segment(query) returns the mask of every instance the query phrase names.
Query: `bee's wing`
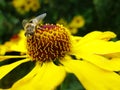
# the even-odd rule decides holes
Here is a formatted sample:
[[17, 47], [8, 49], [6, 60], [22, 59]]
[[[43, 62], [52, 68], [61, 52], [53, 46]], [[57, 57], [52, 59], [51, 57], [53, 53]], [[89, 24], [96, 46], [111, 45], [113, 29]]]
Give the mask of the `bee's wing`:
[[46, 13], [45, 13], [43, 14], [42, 14], [36, 17], [35, 19], [39, 20], [38, 21], [39, 23], [39, 21], [44, 19], [46, 17]]
[[45, 18], [46, 14], [45, 12], [44, 14], [42, 14], [30, 20], [36, 25], [37, 24]]
[[34, 26], [38, 24], [39, 22], [40, 21], [44, 19], [46, 15], [46, 13], [42, 14], [30, 20], [28, 20], [24, 19], [22, 22], [23, 27], [25, 27], [26, 24], [29, 23], [33, 24]]

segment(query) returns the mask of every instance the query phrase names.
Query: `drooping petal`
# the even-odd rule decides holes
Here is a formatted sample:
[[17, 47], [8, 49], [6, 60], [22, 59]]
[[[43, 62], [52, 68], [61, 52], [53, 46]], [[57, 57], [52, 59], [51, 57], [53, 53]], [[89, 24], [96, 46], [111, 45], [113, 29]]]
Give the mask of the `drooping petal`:
[[117, 74], [111, 71], [107, 71], [103, 69], [97, 67], [92, 64], [89, 63], [85, 61], [73, 60], [70, 60], [62, 62], [65, 66], [70, 68], [73, 73], [77, 76], [80, 81], [87, 90], [120, 90], [120, 76]]
[[120, 71], [120, 58], [116, 58], [116, 60], [114, 57], [114, 60], [110, 59], [110, 60], [107, 58], [103, 56], [92, 54], [86, 54], [84, 55], [84, 54], [80, 56], [84, 59], [84, 60], [97, 66], [103, 69], [111, 71]]
[[111, 38], [115, 38], [117, 36], [112, 32], [108, 31], [104, 32], [96, 31], [94, 31], [86, 35], [81, 39], [80, 44], [86, 43], [92, 40], [110, 40]]
[[[23, 78], [18, 81], [12, 86], [11, 90], [24, 90], [26, 89], [22, 89], [23, 86], [21, 85], [26, 85], [27, 88], [27, 85], [26, 84], [30, 82], [38, 72], [41, 68], [39, 64], [40, 63], [36, 63], [36, 65], [32, 71]], [[28, 90], [32, 90], [29, 88], [28, 86]], [[21, 86], [21, 89], [20, 88]]]
[[[64, 68], [61, 66], [57, 66], [52, 63], [54, 62], [48, 62], [50, 63], [45, 63], [40, 67], [42, 67], [38, 72], [38, 73], [33, 79], [29, 80], [29, 82], [24, 84], [23, 82], [23, 84], [21, 83], [22, 84], [18, 86], [20, 87], [16, 87], [15, 85], [13, 86], [17, 88], [11, 90], [28, 90], [26, 89], [31, 90], [54, 90], [64, 79], [66, 74]], [[19, 85], [19, 82], [18, 83]]]
[[25, 59], [18, 61], [14, 63], [6, 65], [0, 67], [0, 80], [2, 78], [13, 69], [22, 63], [29, 61], [31, 60], [28, 59]]
[[80, 45], [80, 51], [83, 52], [97, 54], [105, 54], [116, 53], [120, 52], [120, 41], [114, 42], [111, 41], [107, 42], [109, 41], [97, 40], [93, 40], [86, 43], [87, 44]]

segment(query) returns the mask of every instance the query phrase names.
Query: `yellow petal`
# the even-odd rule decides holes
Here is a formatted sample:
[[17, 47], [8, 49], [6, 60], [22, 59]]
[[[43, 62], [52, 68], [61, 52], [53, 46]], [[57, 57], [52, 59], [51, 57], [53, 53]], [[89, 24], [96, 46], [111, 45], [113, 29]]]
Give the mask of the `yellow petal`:
[[[32, 80], [32, 78], [34, 78], [35, 75], [37, 74], [41, 67], [40, 66], [37, 62], [35, 67], [33, 68], [33, 70], [29, 73], [25, 77], [19, 80], [12, 86], [11, 90], [25, 90], [25, 89], [22, 89], [23, 86], [21, 86], [26, 84], [29, 83], [31, 79]], [[28, 87], [28, 90], [31, 90], [31, 89], [29, 89], [29, 87]], [[26, 90], [27, 90], [27, 89]]]
[[11, 90], [9, 89], [1, 89], [0, 87], [0, 90]]
[[0, 61], [2, 61], [6, 59], [15, 58], [26, 58], [27, 56], [28, 55], [18, 56], [12, 56], [6, 55], [8, 56], [0, 56]]
[[0, 55], [4, 55], [6, 51], [6, 49], [7, 49], [5, 45], [0, 45]]
[[22, 52], [26, 52], [26, 39], [24, 35], [24, 32], [26, 31], [22, 30], [21, 30], [19, 34], [18, 33], [17, 37], [13, 38], [10, 38], [12, 39], [4, 44], [5, 48], [4, 52], [5, 51], [15, 51]]
[[82, 38], [83, 37], [77, 36], [71, 36], [72, 41], [79, 42]]
[[88, 62], [93, 64], [103, 69], [111, 71], [120, 71], [120, 58], [116, 58], [115, 60], [115, 57], [113, 61], [112, 59], [110, 60], [107, 58], [99, 55], [89, 54], [91, 55], [85, 54], [80, 56], [82, 57], [82, 58]]
[[112, 32], [108, 31], [104, 32], [96, 31], [94, 31], [86, 35], [81, 39], [80, 44], [86, 43], [92, 40], [110, 40], [111, 38], [115, 38], [117, 36]]
[[[118, 52], [116, 53], [104, 54], [102, 55], [104, 56], [110, 58], [120, 58], [120, 52]], [[103, 54], [99, 54], [101, 55]]]
[[54, 64], [52, 63], [54, 62], [49, 62], [51, 63], [46, 63], [46, 67], [44, 72], [41, 76], [41, 74], [35, 77], [32, 83], [34, 84], [35, 82], [39, 84], [34, 85], [37, 87], [37, 90], [39, 89], [40, 90], [52, 90], [56, 88], [64, 79], [66, 74], [64, 68], [61, 66], [57, 66]]
[[[78, 52], [79, 54], [80, 50], [81, 49], [77, 49], [80, 47], [78, 43], [81, 41], [82, 37], [75, 36], [71, 36], [71, 41], [72, 45], [71, 50], [71, 54]], [[76, 49], [76, 47], [77, 47], [77, 48]]]
[[11, 64], [2, 66], [0, 68], [0, 80], [2, 78], [13, 69], [22, 63], [29, 61], [29, 59], [24, 59], [22, 60], [21, 60]]
[[61, 66], [57, 66], [52, 63], [54, 62], [48, 62], [50, 63], [45, 63], [40, 67], [42, 67], [38, 72], [38, 73], [35, 77], [30, 80], [28, 81], [30, 82], [23, 84], [25, 83], [21, 83], [19, 86], [19, 87], [14, 86], [17, 88], [11, 90], [54, 90], [64, 79], [66, 74], [64, 68]]
[[107, 42], [109, 41], [97, 40], [93, 40], [86, 43], [87, 44], [80, 45], [80, 52], [92, 53], [97, 54], [107, 54], [120, 52], [120, 41], [114, 42], [111, 41]]
[[77, 76], [80, 81], [87, 90], [120, 90], [120, 76], [117, 74], [113, 72], [104, 70], [94, 66], [94, 65], [91, 64], [85, 61], [73, 60], [70, 60], [62, 62], [65, 66], [70, 68], [73, 73]]

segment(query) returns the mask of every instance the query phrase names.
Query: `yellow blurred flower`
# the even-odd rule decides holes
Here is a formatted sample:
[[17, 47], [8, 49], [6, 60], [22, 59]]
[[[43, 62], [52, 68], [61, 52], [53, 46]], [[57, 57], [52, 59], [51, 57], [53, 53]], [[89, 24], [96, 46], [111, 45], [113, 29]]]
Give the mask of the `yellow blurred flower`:
[[32, 11], [36, 11], [40, 8], [40, 4], [39, 0], [29, 0], [29, 7], [30, 7]]
[[62, 19], [58, 20], [57, 24], [58, 23], [59, 24], [63, 24], [61, 25], [67, 26], [67, 21], [65, 19], [61, 18]]
[[[120, 71], [120, 41], [115, 42], [109, 41], [110, 39], [115, 37], [116, 35], [110, 31], [104, 32], [95, 31], [88, 34], [83, 37], [72, 36], [69, 32], [69, 30], [61, 25], [57, 24], [56, 25], [50, 24], [46, 24], [44, 25], [37, 25], [35, 30], [34, 33], [26, 30], [26, 34], [27, 42], [27, 50], [26, 55], [27, 53], [26, 59], [23, 59], [8, 65], [4, 65], [0, 67], [0, 79], [1, 79], [16, 67], [22, 63], [26, 62], [31, 61], [31, 59], [36, 63], [35, 66], [31, 72], [27, 74], [27, 75], [16, 82], [15, 82], [11, 88], [11, 90], [55, 90], [56, 87], [60, 84], [61, 84], [64, 79], [66, 75], [66, 72], [70, 72], [76, 75], [76, 76], [80, 81], [82, 83], [86, 90], [110, 90], [108, 89], [115, 90], [120, 90], [120, 76], [114, 71]], [[1, 56], [2, 58], [5, 57], [5, 58], [9, 57], [14, 58], [14, 56]], [[75, 56], [77, 58], [72, 58], [71, 56]], [[56, 61], [59, 61], [59, 63], [55, 64]], [[20, 49], [21, 49], [22, 52], [22, 46]], [[113, 56], [110, 54], [114, 54]]]
[[36, 11], [40, 8], [40, 4], [39, 0], [13, 0], [12, 3], [15, 8], [20, 14], [24, 14], [30, 11], [30, 10], [35, 11]]
[[73, 19], [69, 24], [70, 27], [79, 28], [83, 27], [85, 23], [85, 21], [83, 17], [79, 15], [78, 16], [74, 16]]
[[79, 15], [75, 16], [74, 16], [72, 20], [68, 25], [67, 27], [68, 27], [72, 34], [76, 34], [77, 33], [79, 28], [81, 28], [85, 25], [85, 21], [83, 17]]
[[78, 28], [70, 27], [68, 27], [70, 31], [72, 34], [76, 34], [78, 32]]
[[60, 24], [61, 24], [68, 28], [72, 34], [76, 34], [77, 33], [79, 28], [82, 28], [85, 24], [85, 20], [82, 16], [78, 15], [76, 16], [74, 16], [70, 23], [66, 23], [68, 22], [62, 18], [60, 20], [59, 19], [57, 23]]

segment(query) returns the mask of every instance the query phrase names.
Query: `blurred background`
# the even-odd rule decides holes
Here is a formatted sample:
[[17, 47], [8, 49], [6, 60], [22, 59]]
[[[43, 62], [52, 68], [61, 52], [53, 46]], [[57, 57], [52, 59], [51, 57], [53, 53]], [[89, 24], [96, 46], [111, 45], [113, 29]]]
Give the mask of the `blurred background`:
[[73, 35], [77, 35], [82, 36], [92, 31], [96, 30], [105, 31], [109, 30], [115, 32], [118, 36], [119, 39], [120, 37], [120, 0], [0, 0], [0, 44], [2, 44], [6, 41], [7, 41], [15, 34], [19, 33], [20, 30], [23, 29], [22, 24], [22, 20], [25, 19], [29, 19], [34, 17], [43, 13], [47, 13], [47, 15], [45, 19], [44, 18], [44, 23], [54, 23], [52, 24], [58, 23], [62, 24], [68, 28], [70, 28], [69, 29]]
[[[83, 36], [88, 33], [92, 31], [98, 30], [101, 31], [112, 31], [114, 32], [119, 36], [115, 39], [120, 39], [120, 0], [0, 0], [0, 44], [4, 44], [5, 42], [10, 40], [13, 36], [17, 34], [23, 29], [22, 22], [25, 19], [30, 19], [41, 14], [46, 13], [48, 14], [42, 23], [50, 23], [55, 24], [57, 23], [62, 24], [69, 29], [72, 34], [75, 35], [79, 36]], [[63, 83], [59, 86], [58, 86], [57, 90], [85, 90], [84, 88], [73, 74], [68, 74], [66, 78]], [[0, 83], [0, 87], [8, 88], [9, 87], [12, 85], [7, 82], [6, 86], [1, 84]], [[6, 80], [12, 80], [7, 78], [6, 78]], [[26, 70], [22, 70], [21, 72], [25, 71]]]

